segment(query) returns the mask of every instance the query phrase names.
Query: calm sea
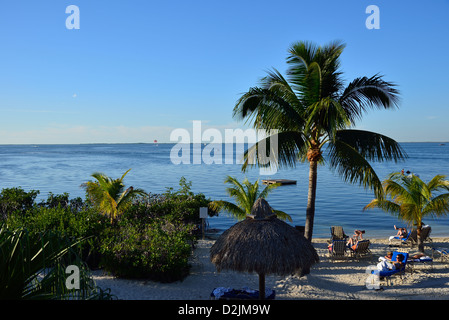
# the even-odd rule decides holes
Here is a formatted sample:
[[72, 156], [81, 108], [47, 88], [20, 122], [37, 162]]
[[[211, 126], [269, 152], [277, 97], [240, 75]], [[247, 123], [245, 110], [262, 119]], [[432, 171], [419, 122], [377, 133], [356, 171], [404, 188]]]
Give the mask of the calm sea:
[[[231, 200], [226, 193], [225, 176], [230, 175], [242, 180], [246, 177], [251, 181], [269, 178], [297, 180], [297, 184], [281, 186], [272, 192], [267, 199], [273, 208], [284, 211], [293, 217], [292, 225], [304, 225], [307, 199], [308, 175], [308, 164], [298, 163], [296, 168], [282, 169], [273, 175], [261, 175], [258, 168], [251, 168], [245, 173], [241, 173], [241, 167], [236, 160], [240, 156], [236, 150], [231, 154], [225, 152], [225, 147], [217, 149], [215, 156], [222, 156], [223, 164], [173, 164], [170, 158], [170, 153], [175, 144], [88, 144], [84, 145], [0, 145], [0, 188], [21, 187], [27, 190], [33, 189], [40, 191], [39, 199], [45, 199], [50, 191], [56, 194], [69, 193], [71, 198], [86, 196], [80, 184], [91, 180], [91, 173], [102, 172], [113, 178], [118, 178], [128, 169], [132, 169], [125, 178], [125, 185], [142, 188], [150, 193], [162, 193], [169, 187], [178, 188], [180, 178], [184, 176], [187, 180], [192, 182], [192, 191], [203, 193], [212, 199]], [[318, 183], [314, 232], [313, 237], [329, 237], [331, 225], [342, 225], [347, 233], [351, 233], [355, 229], [366, 229], [366, 238], [382, 238], [396, 233], [393, 224], [403, 224], [395, 218], [379, 210], [363, 211], [363, 207], [374, 197], [371, 193], [358, 186], [344, 183], [340, 177], [325, 166], [319, 166], [318, 171]], [[382, 181], [390, 173], [404, 169], [418, 174], [423, 180], [427, 181], [437, 174], [449, 175], [449, 144], [431, 143], [403, 143], [402, 145], [410, 158], [400, 163], [388, 162], [372, 164]], [[449, 217], [435, 219], [429, 218], [424, 221], [432, 226], [432, 236], [449, 236]], [[209, 227], [223, 232], [237, 221], [223, 213], [219, 216], [207, 219]], [[224, 164], [226, 159], [233, 164]], [[191, 148], [191, 159], [195, 155]]]

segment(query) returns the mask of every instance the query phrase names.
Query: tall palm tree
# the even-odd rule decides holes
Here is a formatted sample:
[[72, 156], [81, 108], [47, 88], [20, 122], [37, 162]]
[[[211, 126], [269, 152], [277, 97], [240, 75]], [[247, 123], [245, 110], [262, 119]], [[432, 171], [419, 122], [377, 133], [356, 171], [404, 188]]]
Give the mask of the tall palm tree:
[[[321, 47], [308, 42], [297, 42], [289, 48], [287, 78], [275, 69], [262, 79], [259, 87], [250, 88], [237, 102], [234, 108], [234, 117], [248, 121], [253, 120], [254, 129], [277, 130], [277, 132], [260, 141], [246, 151], [242, 169], [246, 170], [248, 165], [262, 165], [257, 156], [259, 148], [265, 147], [275, 153], [275, 147], [269, 143], [272, 137], [277, 139], [277, 157], [275, 166], [295, 166], [298, 160], [309, 162], [309, 184], [305, 228], [305, 237], [311, 241], [313, 229], [317, 183], [317, 169], [319, 163], [326, 163], [340, 174], [345, 181], [359, 184], [366, 188], [371, 188], [377, 195], [382, 191], [382, 184], [368, 161], [401, 160], [405, 155], [398, 143], [389, 137], [373, 132], [351, 129], [367, 110], [375, 108], [388, 109], [398, 106], [398, 93], [394, 84], [384, 81], [380, 75], [356, 78], [345, 87], [340, 69], [340, 57], [345, 45], [337, 41]], [[326, 149], [326, 162], [323, 154]]]
[[[225, 183], [231, 184], [231, 187], [225, 188], [230, 197], [234, 198], [237, 204], [223, 200], [219, 200], [211, 202], [211, 209], [218, 211], [228, 211], [233, 216], [239, 220], [243, 220], [249, 214], [251, 214], [251, 209], [258, 198], [266, 198], [270, 192], [279, 186], [281, 184], [273, 184], [267, 185], [261, 192], [258, 179], [255, 183], [251, 183], [246, 177], [241, 184], [236, 178], [229, 176], [225, 179]], [[292, 221], [291, 217], [283, 211], [271, 209], [280, 219]]]
[[401, 173], [392, 173], [383, 183], [385, 195], [390, 197], [390, 200], [385, 197], [373, 199], [363, 210], [370, 209], [379, 208], [411, 224], [415, 225], [417, 230], [418, 250], [424, 253], [424, 245], [421, 236], [422, 222], [423, 218], [428, 216], [439, 217], [449, 213], [449, 180], [445, 180], [446, 176], [442, 175], [437, 175], [427, 183], [423, 182], [417, 175], [405, 175]]
[[136, 189], [131, 186], [125, 189], [125, 186], [123, 180], [127, 174], [131, 169], [129, 169], [118, 179], [113, 179], [102, 173], [96, 172], [91, 175], [97, 180], [94, 182], [90, 181], [84, 184], [83, 185], [90, 200], [95, 207], [97, 207], [100, 212], [110, 217], [112, 223], [117, 217], [131, 202], [137, 195], [146, 195], [145, 191], [141, 189]]

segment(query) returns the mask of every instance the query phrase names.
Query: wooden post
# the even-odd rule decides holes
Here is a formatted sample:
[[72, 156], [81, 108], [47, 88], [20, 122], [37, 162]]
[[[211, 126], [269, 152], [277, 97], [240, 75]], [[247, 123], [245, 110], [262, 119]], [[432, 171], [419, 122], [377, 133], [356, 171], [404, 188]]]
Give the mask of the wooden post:
[[202, 238], [204, 241], [205, 237], [205, 219], [207, 218], [208, 214], [208, 208], [206, 207], [200, 207], [200, 217], [202, 220]]

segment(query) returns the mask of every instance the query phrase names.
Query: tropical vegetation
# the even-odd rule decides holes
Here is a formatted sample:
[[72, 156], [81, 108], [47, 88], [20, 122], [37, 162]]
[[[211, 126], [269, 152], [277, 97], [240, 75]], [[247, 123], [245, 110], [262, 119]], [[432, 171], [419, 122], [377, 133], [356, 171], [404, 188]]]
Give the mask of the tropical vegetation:
[[[202, 207], [209, 207], [210, 200], [202, 194], [195, 194], [190, 190], [191, 184], [181, 177], [179, 190], [175, 191], [171, 188], [161, 195], [152, 195], [132, 204], [108, 230], [108, 234], [104, 235], [100, 250], [102, 257], [102, 264], [105, 269], [119, 276], [130, 278], [147, 278], [164, 282], [169, 282], [181, 280], [189, 273], [188, 259], [196, 239], [200, 235], [199, 228], [201, 221], [198, 210]], [[215, 214], [214, 209], [210, 207], [208, 211], [211, 217]]]
[[[114, 188], [104, 188], [93, 196], [89, 191], [101, 186], [100, 182], [91, 189], [86, 188], [86, 201], [80, 198], [70, 199], [68, 194], [57, 195], [50, 192], [47, 199], [37, 202], [36, 198], [40, 192], [36, 190], [26, 191], [19, 187], [3, 189], [0, 193], [0, 208], [2, 212], [0, 219], [0, 283], [5, 284], [5, 288], [0, 288], [0, 298], [23, 299], [110, 299], [115, 297], [109, 291], [96, 287], [89, 270], [101, 268], [120, 277], [146, 278], [163, 282], [180, 280], [189, 273], [189, 258], [200, 230], [199, 207], [208, 207], [211, 201], [202, 194], [196, 194], [191, 191], [191, 183], [181, 178], [179, 191], [169, 187], [166, 192], [161, 194], [140, 193], [132, 197], [127, 196], [131, 190], [124, 185], [123, 179], [113, 179], [103, 175], [102, 180], [107, 184], [119, 186], [118, 199], [114, 218], [104, 209], [109, 207], [104, 204]], [[65, 281], [67, 279], [66, 268], [69, 264], [79, 266], [81, 282], [79, 290], [66, 290]], [[209, 215], [213, 216], [217, 213], [209, 207]], [[99, 196], [106, 190], [109, 195]]]
[[414, 225], [417, 230], [418, 250], [424, 253], [424, 244], [421, 237], [421, 232], [423, 224], [423, 218], [428, 217], [434, 218], [444, 216], [449, 213], [449, 182], [444, 175], [436, 175], [427, 184], [415, 175], [405, 175], [402, 173], [398, 172], [390, 174], [388, 178], [383, 182], [384, 196], [380, 198], [373, 199], [364, 209], [371, 209], [378, 208], [397, 217], [402, 220]]
[[131, 169], [129, 169], [120, 177], [122, 178], [113, 179], [102, 173], [96, 172], [91, 175], [97, 180], [94, 182], [90, 181], [82, 185], [85, 187], [88, 199], [94, 207], [102, 213], [110, 217], [111, 221], [112, 222], [117, 219], [118, 215], [124, 211], [137, 196], [141, 196], [146, 194], [143, 189], [134, 189], [132, 186], [125, 189], [124, 178]]
[[[251, 209], [258, 198], [266, 198], [270, 192], [277, 188], [281, 184], [272, 184], [268, 185], [262, 190], [260, 190], [259, 179], [252, 184], [246, 177], [241, 184], [236, 178], [229, 176], [224, 181], [232, 186], [225, 188], [228, 195], [235, 200], [236, 204], [223, 200], [216, 200], [211, 202], [210, 206], [218, 212], [223, 211], [227, 212], [236, 219], [241, 220], [245, 219], [247, 215], [251, 214]], [[280, 219], [292, 221], [291, 216], [282, 211], [273, 209], [272, 210]]]
[[[295, 166], [298, 161], [309, 161], [309, 182], [305, 229], [305, 237], [311, 241], [313, 230], [317, 184], [318, 164], [326, 164], [348, 182], [357, 183], [379, 195], [382, 190], [382, 184], [369, 161], [401, 160], [406, 156], [398, 143], [385, 135], [373, 132], [353, 129], [360, 118], [371, 109], [392, 109], [398, 106], [399, 92], [393, 83], [385, 81], [381, 75], [359, 77], [345, 85], [340, 67], [340, 57], [345, 47], [342, 42], [336, 41], [323, 46], [319, 46], [310, 42], [296, 42], [288, 50], [286, 78], [275, 68], [262, 78], [259, 86], [251, 88], [237, 100], [233, 113], [234, 117], [251, 122], [254, 128], [266, 130], [269, 134], [267, 138], [263, 139], [247, 150], [244, 157], [243, 171], [252, 165], [267, 165], [257, 158], [259, 150], [265, 146], [268, 151], [277, 152], [276, 163], [269, 163], [278, 167]], [[277, 141], [277, 151], [274, 145], [270, 144], [270, 140]]]
[[[68, 299], [72, 300], [79, 299], [110, 299], [114, 297], [109, 292], [97, 287], [89, 275], [87, 267], [80, 258], [74, 248], [79, 240], [74, 240], [53, 231], [48, 231], [41, 233], [31, 233], [26, 229], [8, 229], [3, 222], [0, 226], [0, 284], [0, 300], [11, 299], [15, 300], [22, 299]], [[67, 266], [77, 266], [79, 278], [75, 280], [77, 285], [67, 285]]]

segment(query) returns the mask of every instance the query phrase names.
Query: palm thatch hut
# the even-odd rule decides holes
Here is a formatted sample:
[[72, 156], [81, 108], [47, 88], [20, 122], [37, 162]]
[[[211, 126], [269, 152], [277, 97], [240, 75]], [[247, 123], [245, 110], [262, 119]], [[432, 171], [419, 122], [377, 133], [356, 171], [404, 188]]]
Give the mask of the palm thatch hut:
[[249, 216], [244, 220], [237, 223], [222, 234], [210, 249], [210, 259], [219, 272], [223, 270], [232, 270], [240, 272], [259, 273], [259, 298], [264, 300], [265, 288], [265, 275], [274, 274], [283, 276], [301, 272], [319, 261], [318, 254], [310, 242], [296, 229], [283, 221], [279, 220], [273, 213], [266, 199], [260, 198], [255, 203]]

